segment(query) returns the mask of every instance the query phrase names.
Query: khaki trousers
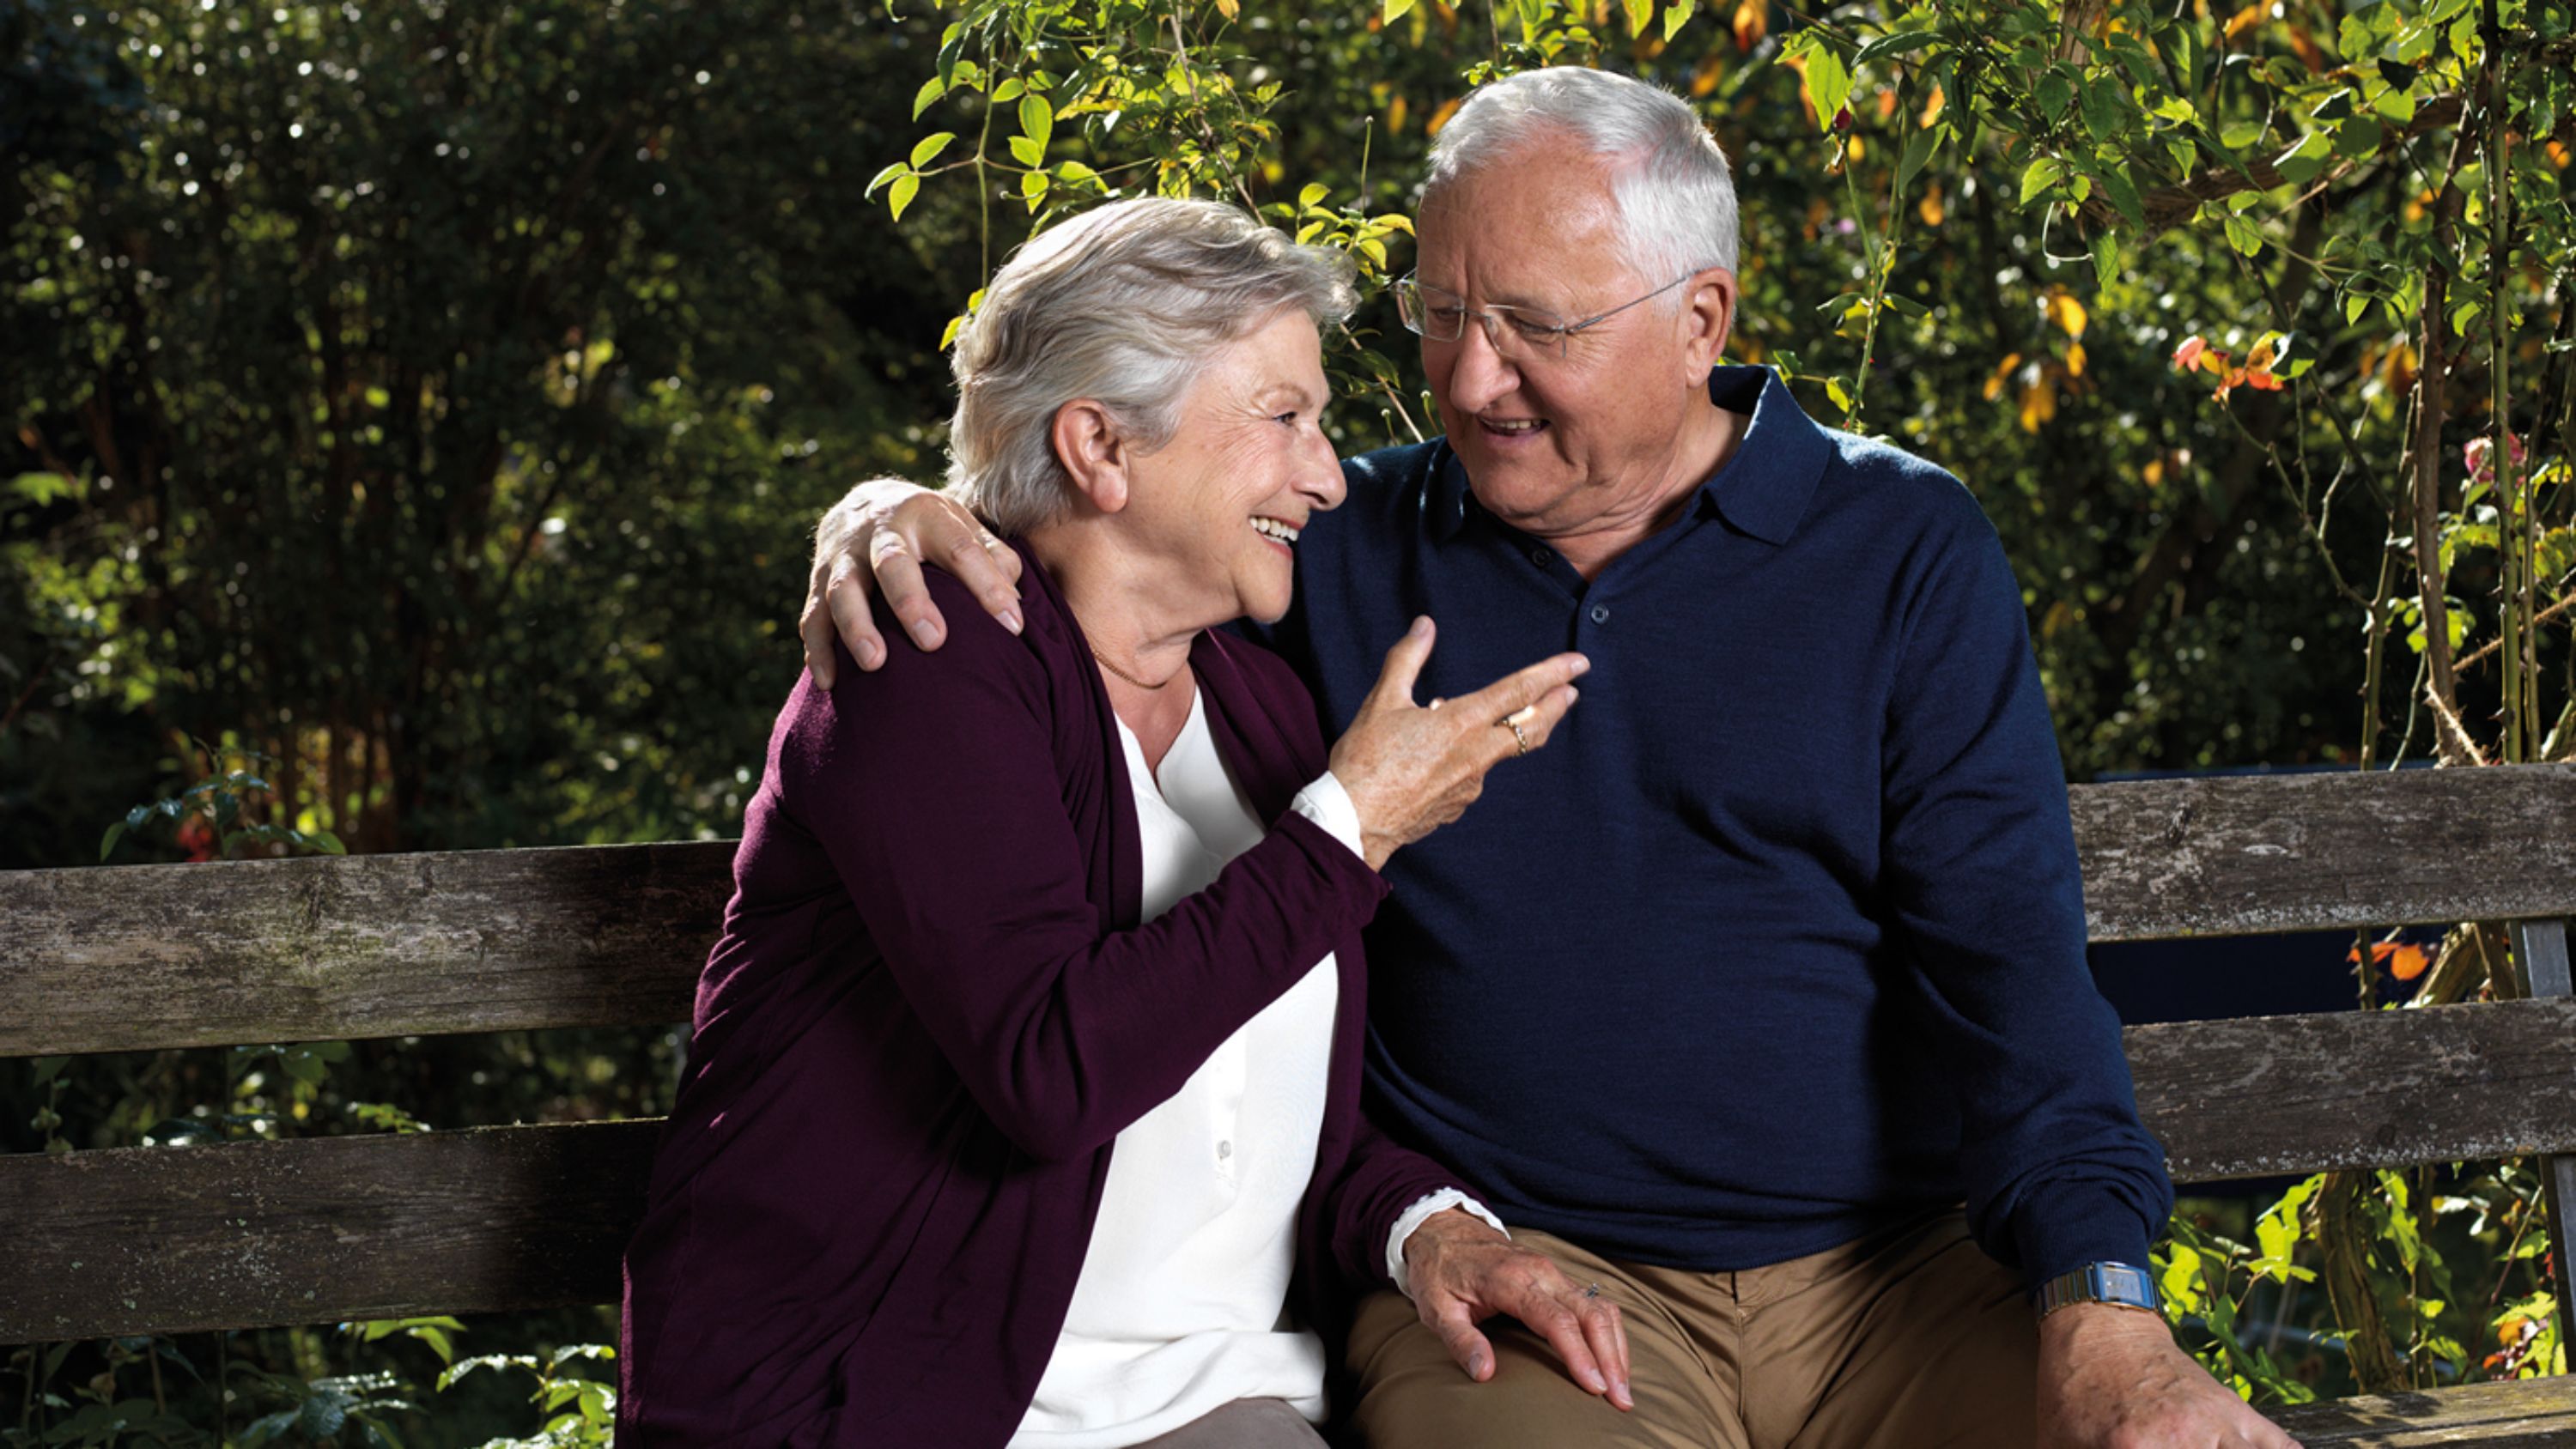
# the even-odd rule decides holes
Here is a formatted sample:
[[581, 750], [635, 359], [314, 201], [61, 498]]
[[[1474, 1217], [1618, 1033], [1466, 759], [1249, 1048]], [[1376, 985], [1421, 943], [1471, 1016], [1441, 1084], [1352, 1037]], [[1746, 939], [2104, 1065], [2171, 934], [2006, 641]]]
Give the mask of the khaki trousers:
[[1616, 1262], [1544, 1233], [1516, 1230], [1514, 1239], [1555, 1259], [1577, 1282], [1596, 1282], [1624, 1313], [1636, 1408], [1626, 1414], [1574, 1384], [1547, 1343], [1507, 1318], [1482, 1325], [1496, 1350], [1496, 1375], [1482, 1385], [1469, 1380], [1401, 1294], [1380, 1290], [1361, 1305], [1348, 1342], [1348, 1365], [1361, 1384], [1352, 1427], [1368, 1449], [1941, 1449], [2022, 1449], [2036, 1432], [2036, 1331], [2023, 1283], [1974, 1244], [1959, 1211], [1951, 1208], [1805, 1258], [1744, 1272], [1701, 1273]]

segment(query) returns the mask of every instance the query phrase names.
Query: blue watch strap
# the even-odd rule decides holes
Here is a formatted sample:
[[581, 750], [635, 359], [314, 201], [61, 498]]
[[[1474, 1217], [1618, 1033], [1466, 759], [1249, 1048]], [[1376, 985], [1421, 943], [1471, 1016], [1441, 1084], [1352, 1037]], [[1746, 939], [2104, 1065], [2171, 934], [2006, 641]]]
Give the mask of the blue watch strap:
[[2041, 1283], [2033, 1298], [2041, 1319], [2060, 1308], [2079, 1303], [2102, 1303], [2161, 1314], [2161, 1303], [2151, 1273], [2134, 1265], [2095, 1261]]

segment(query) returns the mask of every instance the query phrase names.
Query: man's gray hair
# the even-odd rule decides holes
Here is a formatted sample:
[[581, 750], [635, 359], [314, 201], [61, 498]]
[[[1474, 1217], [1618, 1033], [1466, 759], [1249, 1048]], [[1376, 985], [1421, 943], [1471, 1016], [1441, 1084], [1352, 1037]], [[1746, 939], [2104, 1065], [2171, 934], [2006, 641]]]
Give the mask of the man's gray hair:
[[1208, 201], [1140, 197], [1099, 207], [1031, 239], [1001, 268], [956, 340], [952, 364], [960, 396], [952, 424], [950, 482], [960, 500], [1011, 536], [1061, 518], [1071, 505], [1070, 479], [1052, 444], [1053, 418], [1066, 403], [1097, 400], [1144, 452], [1166, 445], [1178, 425], [1180, 405], [1195, 377], [1221, 349], [1294, 309], [1323, 324], [1346, 318], [1356, 304], [1347, 257], [1295, 242], [1235, 207]]
[[1522, 72], [1473, 92], [1437, 136], [1430, 153], [1425, 200], [1471, 173], [1514, 162], [1516, 153], [1533, 143], [1573, 138], [1606, 165], [1622, 234], [1624, 260], [1649, 284], [1668, 282], [1707, 266], [1736, 270], [1740, 248], [1737, 202], [1727, 159], [1689, 104], [1652, 84], [1587, 67], [1557, 67]]

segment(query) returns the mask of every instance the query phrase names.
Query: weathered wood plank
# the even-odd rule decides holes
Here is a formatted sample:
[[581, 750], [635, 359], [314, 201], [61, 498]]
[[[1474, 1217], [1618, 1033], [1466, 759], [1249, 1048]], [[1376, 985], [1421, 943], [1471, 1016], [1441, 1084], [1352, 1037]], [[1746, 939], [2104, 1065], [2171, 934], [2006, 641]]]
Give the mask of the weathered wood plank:
[[143, 1149], [0, 1157], [0, 1221], [9, 1224], [10, 1252], [0, 1256], [0, 1343], [609, 1302], [619, 1296], [619, 1259], [639, 1217], [659, 1121]]
[[2499, 768], [2215, 778], [2085, 787], [2072, 791], [2072, 811], [2083, 858], [2092, 939], [2103, 941], [2214, 934], [2250, 934], [2416, 922], [2576, 915], [2576, 764]]
[[688, 1020], [694, 984], [730, 893], [731, 841], [633, 846], [425, 854], [0, 873], [0, 1057], [139, 1049], [578, 1026], [647, 1025]]
[[2308, 1449], [2559, 1449], [2576, 1444], [2576, 1377], [2483, 1384], [2381, 1397], [2356, 1397], [2329, 1403], [2272, 1410], [2268, 1416]]
[[[482, 1312], [615, 1299], [621, 1248], [637, 1219], [657, 1124], [641, 1122], [116, 1151], [0, 1157], [0, 1221], [11, 1224], [12, 1252], [0, 1258], [0, 1342], [442, 1312]], [[2136, 1028], [2127, 1035], [2146, 1123], [2166, 1145], [2179, 1180], [2304, 1173], [2330, 1166], [2402, 1165], [2576, 1147], [2576, 1001], [2561, 1000]]]
[[[708, 843], [0, 873], [0, 1057], [289, 1040], [674, 1022], [687, 1019], [694, 981], [729, 891], [730, 843]], [[2072, 794], [2095, 939], [2266, 932], [2435, 920], [2576, 914], [2576, 765], [2217, 779], [2077, 788]]]
[[2563, 998], [2397, 1011], [2241, 1019], [2130, 1028], [2125, 1035], [2143, 1121], [2165, 1146], [2173, 1178], [2188, 1182], [2576, 1150], [2576, 1001]]

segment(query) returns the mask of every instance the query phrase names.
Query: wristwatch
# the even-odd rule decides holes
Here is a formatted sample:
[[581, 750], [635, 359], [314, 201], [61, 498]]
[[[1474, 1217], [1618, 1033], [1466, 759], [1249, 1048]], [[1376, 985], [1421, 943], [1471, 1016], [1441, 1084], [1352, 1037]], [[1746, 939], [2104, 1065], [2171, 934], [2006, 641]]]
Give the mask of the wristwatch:
[[2064, 1273], [2041, 1284], [2033, 1297], [2039, 1318], [2043, 1319], [2061, 1308], [2078, 1303], [2100, 1303], [2161, 1314], [2161, 1304], [2151, 1275], [2145, 1269], [2117, 1262], [2093, 1262]]

